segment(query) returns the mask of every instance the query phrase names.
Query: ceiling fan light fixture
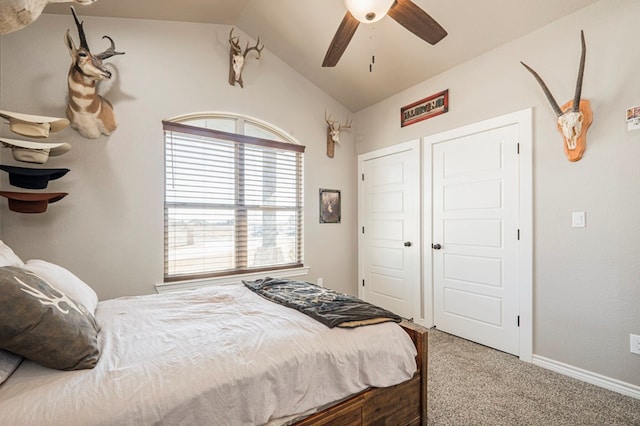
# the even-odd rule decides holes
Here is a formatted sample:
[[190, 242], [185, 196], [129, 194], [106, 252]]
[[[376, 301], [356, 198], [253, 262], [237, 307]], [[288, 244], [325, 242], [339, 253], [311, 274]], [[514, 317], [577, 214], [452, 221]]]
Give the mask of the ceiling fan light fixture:
[[387, 13], [395, 0], [345, 0], [345, 6], [354, 17], [359, 21], [363, 23], [371, 23], [376, 22], [383, 18]]

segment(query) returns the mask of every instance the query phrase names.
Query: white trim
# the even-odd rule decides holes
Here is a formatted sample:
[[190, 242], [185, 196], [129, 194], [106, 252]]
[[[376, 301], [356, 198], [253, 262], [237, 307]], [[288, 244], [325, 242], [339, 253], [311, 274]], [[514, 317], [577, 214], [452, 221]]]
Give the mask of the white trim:
[[605, 376], [595, 373], [538, 355], [533, 355], [533, 364], [541, 367], [594, 385], [603, 388], [628, 396], [638, 399], [640, 399], [640, 386], [635, 385]]
[[419, 150], [420, 146], [419, 147], [420, 139], [415, 139], [413, 140], [398, 144], [361, 154], [358, 156], [359, 164], [363, 163], [365, 161], [396, 154], [417, 149]]
[[212, 286], [235, 284], [239, 283], [243, 280], [254, 280], [268, 276], [278, 278], [287, 278], [308, 275], [310, 267], [295, 268], [278, 270], [264, 272], [233, 275], [212, 278], [208, 278], [193, 280], [185, 280], [181, 281], [160, 283], [155, 285], [157, 293], [164, 293], [176, 291], [194, 289]]
[[[532, 115], [532, 108], [526, 109], [468, 125], [423, 138], [423, 166], [425, 170], [423, 177], [423, 198], [425, 205], [423, 209], [423, 240], [426, 248], [432, 240], [432, 215], [431, 208], [426, 208], [426, 204], [432, 200], [432, 180], [431, 173], [427, 170], [432, 163], [432, 145], [438, 143], [501, 127], [517, 124], [519, 129], [520, 173], [519, 189], [520, 193], [519, 203], [520, 241], [518, 248], [519, 266], [518, 264], [520, 319], [519, 358], [523, 361], [532, 362], [533, 340], [533, 180], [532, 142], [533, 138]], [[423, 259], [423, 271], [425, 318], [425, 326], [429, 327], [433, 326], [433, 276], [430, 256], [425, 255]]]
[[423, 326], [430, 328], [434, 327], [434, 297], [433, 274], [433, 266], [432, 257], [430, 254], [432, 249], [431, 245], [433, 240], [432, 231], [433, 220], [432, 209], [433, 192], [432, 175], [432, 166], [433, 162], [432, 147], [425, 142], [426, 138], [423, 139], [422, 160], [423, 165], [422, 184], [423, 215], [422, 222], [422, 239], [424, 246], [422, 268], [423, 295], [424, 317], [424, 322]]

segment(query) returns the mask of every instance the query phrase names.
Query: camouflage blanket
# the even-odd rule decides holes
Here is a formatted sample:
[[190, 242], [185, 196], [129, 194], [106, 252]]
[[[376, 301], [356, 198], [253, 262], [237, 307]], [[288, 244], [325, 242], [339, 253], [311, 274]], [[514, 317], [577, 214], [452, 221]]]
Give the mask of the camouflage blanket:
[[309, 316], [330, 328], [337, 327], [350, 328], [390, 321], [401, 322], [402, 318], [391, 312], [350, 295], [344, 294], [306, 282], [272, 278], [266, 278], [253, 281], [242, 281], [245, 286], [259, 295], [269, 300], [294, 309]]

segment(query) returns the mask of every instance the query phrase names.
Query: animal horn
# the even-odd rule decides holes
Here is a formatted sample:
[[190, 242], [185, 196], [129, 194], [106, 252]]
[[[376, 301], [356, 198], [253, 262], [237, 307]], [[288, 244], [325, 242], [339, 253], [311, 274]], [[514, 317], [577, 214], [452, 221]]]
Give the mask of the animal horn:
[[106, 35], [101, 38], [105, 39], [105, 38], [109, 40], [110, 42], [110, 47], [106, 50], [96, 55], [95, 56], [101, 60], [103, 60], [112, 57], [112, 56], [125, 54], [125, 52], [119, 52], [115, 51], [115, 44], [112, 38]]
[[580, 103], [583, 78], [585, 62], [586, 52], [586, 46], [584, 34], [583, 30], [581, 30], [581, 37], [582, 51], [575, 92], [572, 108], [572, 112], [578, 112]]
[[71, 6], [71, 10], [77, 27], [80, 40], [80, 46], [88, 50], [90, 50], [87, 43], [85, 33], [83, 27], [83, 22], [80, 22], [75, 11], [75, 7]]
[[[546, 96], [553, 109], [558, 117], [562, 116], [563, 112], [547, 86], [537, 72], [523, 62], [520, 63], [533, 75], [540, 85]], [[579, 100], [579, 91], [577, 94]], [[581, 83], [581, 77], [580, 79], [580, 85]]]
[[328, 125], [332, 127], [335, 122], [332, 122], [331, 118], [331, 114], [330, 113], [327, 117], [327, 112], [325, 108], [325, 120]]

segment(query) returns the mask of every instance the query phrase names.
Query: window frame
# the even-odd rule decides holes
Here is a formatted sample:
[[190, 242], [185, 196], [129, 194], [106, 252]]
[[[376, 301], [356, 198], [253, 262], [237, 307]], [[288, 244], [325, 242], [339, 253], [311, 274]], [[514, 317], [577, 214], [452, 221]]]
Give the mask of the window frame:
[[[165, 218], [164, 229], [164, 268], [163, 281], [168, 284], [192, 280], [215, 279], [226, 277], [249, 275], [261, 272], [291, 270], [304, 268], [304, 184], [304, 174], [303, 170], [305, 146], [298, 143], [289, 136], [271, 126], [266, 123], [246, 117], [232, 114], [210, 113], [199, 113], [162, 121], [164, 133], [165, 154], [164, 175], [165, 180], [163, 204]], [[234, 249], [235, 268], [222, 271], [212, 271], [199, 273], [169, 274], [169, 238], [168, 209], [172, 204], [167, 201], [167, 190], [166, 181], [168, 172], [167, 165], [167, 133], [173, 131], [181, 133], [232, 142], [237, 148], [235, 160], [236, 173], [240, 170], [239, 163], [245, 146], [249, 145], [253, 146], [279, 149], [294, 152], [301, 156], [296, 161], [297, 170], [296, 193], [295, 206], [291, 209], [296, 212], [297, 221], [295, 225], [297, 231], [294, 245], [296, 251], [295, 262], [262, 267], [248, 267], [246, 252], [244, 262], [238, 263], [239, 251]], [[248, 234], [249, 223], [246, 217], [251, 207], [242, 210], [243, 203], [236, 191], [236, 223], [234, 229], [235, 247], [239, 238], [248, 241]], [[189, 121], [213, 119], [219, 118], [235, 120], [237, 133], [233, 133], [184, 123]], [[262, 129], [266, 132], [274, 135], [283, 141], [246, 135], [242, 133], [247, 124]], [[238, 225], [237, 221], [243, 218], [237, 212], [244, 212], [245, 220], [242, 225]], [[236, 190], [239, 185], [236, 181]]]

